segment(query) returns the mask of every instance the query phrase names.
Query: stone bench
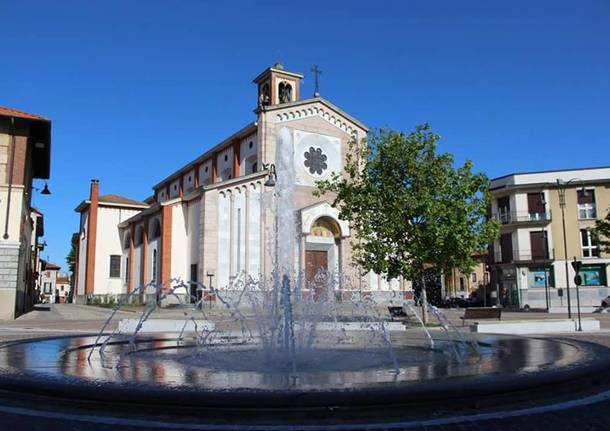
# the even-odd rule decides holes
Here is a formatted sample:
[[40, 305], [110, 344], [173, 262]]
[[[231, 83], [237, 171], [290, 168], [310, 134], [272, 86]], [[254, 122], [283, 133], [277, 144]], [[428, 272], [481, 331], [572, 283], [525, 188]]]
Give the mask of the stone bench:
[[501, 308], [486, 307], [482, 308], [466, 308], [465, 312], [463, 317], [460, 317], [464, 326], [466, 320], [481, 319], [494, 319], [501, 320]]

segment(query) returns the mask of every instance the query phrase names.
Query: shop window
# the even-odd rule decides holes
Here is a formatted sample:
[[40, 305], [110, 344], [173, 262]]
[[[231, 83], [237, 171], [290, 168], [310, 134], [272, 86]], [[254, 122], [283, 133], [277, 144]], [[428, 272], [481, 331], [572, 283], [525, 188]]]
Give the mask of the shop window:
[[579, 273], [582, 279], [582, 286], [602, 286], [606, 285], [606, 280], [605, 265], [582, 265], [581, 269]]
[[529, 269], [528, 274], [528, 288], [537, 288], [554, 287], [554, 283], [553, 266], [548, 266], [546, 267], [533, 267]]

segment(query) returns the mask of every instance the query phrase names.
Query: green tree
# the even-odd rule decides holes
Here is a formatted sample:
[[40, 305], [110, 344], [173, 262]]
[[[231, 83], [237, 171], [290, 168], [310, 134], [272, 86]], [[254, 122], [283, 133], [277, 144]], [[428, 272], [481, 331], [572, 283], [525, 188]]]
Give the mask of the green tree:
[[595, 227], [593, 231], [594, 236], [600, 247], [605, 253], [610, 253], [610, 208], [605, 218], [597, 221]]
[[436, 154], [438, 137], [425, 123], [407, 135], [396, 131], [381, 131], [370, 133], [366, 141], [350, 143], [343, 174], [332, 174], [330, 179], [318, 182], [317, 196], [330, 191], [335, 195], [333, 205], [340, 210], [340, 218], [351, 221], [357, 241], [353, 241], [354, 259], [364, 270], [387, 274], [389, 280], [400, 276], [412, 280], [421, 280], [424, 319], [426, 314], [425, 270], [443, 272], [455, 267], [468, 274], [475, 264], [472, 254], [485, 250], [498, 233], [498, 223], [486, 219], [489, 201], [488, 179], [483, 173], [472, 173], [473, 164], [469, 161], [456, 168], [451, 153]]
[[75, 270], [76, 256], [76, 251], [75, 244], [76, 243], [72, 242], [70, 251], [69, 252], [66, 257], [66, 263], [68, 264], [68, 268], [71, 273], [74, 274]]

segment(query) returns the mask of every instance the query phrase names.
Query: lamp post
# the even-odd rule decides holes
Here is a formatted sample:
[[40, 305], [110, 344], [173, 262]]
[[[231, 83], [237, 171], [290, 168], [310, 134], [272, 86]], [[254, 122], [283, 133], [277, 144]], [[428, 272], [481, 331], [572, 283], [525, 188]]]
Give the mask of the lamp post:
[[[206, 274], [209, 279], [209, 288], [210, 292], [208, 295], [209, 308], [212, 308], [213, 288], [212, 284], [212, 280], [215, 274], [211, 271], [207, 271], [207, 273]], [[203, 299], [202, 302], [203, 304]]]
[[565, 194], [566, 190], [569, 185], [574, 182], [580, 182], [582, 186], [582, 191], [585, 196], [587, 193], [582, 179], [577, 178], [573, 178], [568, 181], [564, 182], [559, 179], [556, 180], [557, 189], [558, 189], [559, 204], [561, 209], [564, 253], [565, 273], [568, 308], [568, 318], [572, 318], [571, 307], [569, 273], [568, 260], [567, 241], [565, 217], [565, 205], [566, 207]]
[[572, 263], [575, 273], [574, 281], [576, 286], [577, 300], [577, 305], [578, 327], [578, 331], [582, 333], [581, 314], [580, 301], [579, 292], [579, 288], [582, 283], [582, 279], [579, 274], [582, 263], [575, 258]]
[[[546, 229], [543, 226], [541, 230], [542, 235], [543, 245], [543, 256], [545, 292], [546, 312], [548, 313], [550, 309], [550, 300], [548, 286], [548, 281], [547, 262], [549, 258], [548, 241]], [[542, 190], [541, 193], [541, 201], [543, 208], [543, 216], [546, 220], [547, 216], [546, 207], [547, 203]]]

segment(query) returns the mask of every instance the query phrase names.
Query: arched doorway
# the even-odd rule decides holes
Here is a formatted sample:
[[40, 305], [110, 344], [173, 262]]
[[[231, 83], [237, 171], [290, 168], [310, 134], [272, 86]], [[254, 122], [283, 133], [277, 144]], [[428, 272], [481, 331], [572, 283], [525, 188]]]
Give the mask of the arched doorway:
[[339, 270], [340, 262], [340, 228], [337, 222], [332, 218], [328, 216], [321, 216], [312, 225], [310, 233], [306, 238], [305, 257], [305, 274], [307, 286], [313, 290], [314, 299], [321, 299], [326, 293], [326, 287], [327, 276]]

